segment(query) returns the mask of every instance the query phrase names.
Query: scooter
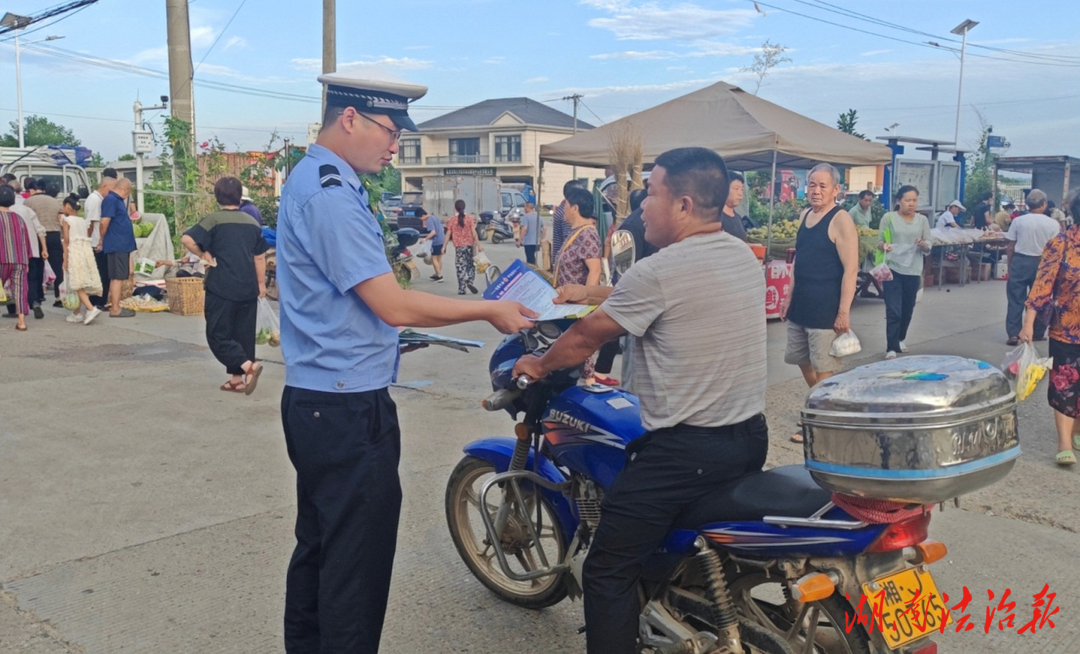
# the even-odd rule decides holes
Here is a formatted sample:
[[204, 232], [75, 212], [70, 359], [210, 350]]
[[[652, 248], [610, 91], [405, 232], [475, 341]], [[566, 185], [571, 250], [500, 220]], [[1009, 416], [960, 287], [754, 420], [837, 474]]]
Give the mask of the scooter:
[[492, 217], [491, 221], [488, 225], [487, 231], [493, 244], [499, 244], [506, 240], [513, 240], [515, 237], [513, 226], [507, 218], [496, 215]]
[[391, 266], [397, 279], [403, 284], [407, 284], [411, 281], [415, 265], [413, 261], [413, 256], [407, 248], [419, 242], [421, 232], [412, 228], [401, 228], [393, 233], [397, 244], [392, 246], [390, 252]]

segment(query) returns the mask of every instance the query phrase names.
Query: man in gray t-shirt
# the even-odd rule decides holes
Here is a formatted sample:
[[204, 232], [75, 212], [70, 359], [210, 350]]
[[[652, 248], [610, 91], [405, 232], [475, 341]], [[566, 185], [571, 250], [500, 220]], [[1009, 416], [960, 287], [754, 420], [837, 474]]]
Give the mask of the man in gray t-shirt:
[[542, 237], [542, 230], [540, 218], [535, 210], [535, 205], [531, 202], [526, 202], [525, 207], [525, 213], [522, 215], [520, 223], [520, 232], [517, 241], [518, 248], [524, 246], [527, 264], [536, 265], [536, 252], [541, 241]]
[[[679, 148], [658, 156], [643, 209], [647, 240], [662, 249], [632, 266], [598, 309], [572, 326], [542, 357], [522, 357], [513, 371], [538, 380], [552, 371], [580, 365], [599, 346], [628, 332], [636, 337], [632, 353], [645, 435], [627, 446], [628, 463], [604, 499], [604, 515], [590, 547], [583, 571], [588, 654], [630, 654], [636, 651], [639, 562], [660, 544], [681, 510], [732, 480], [761, 469], [768, 451], [768, 434], [764, 416], [766, 381], [766, 327], [763, 304], [765, 284], [758, 261], [746, 245], [721, 229], [720, 217], [728, 191], [728, 173], [721, 157], [705, 148]], [[565, 301], [602, 300], [607, 293], [590, 286], [559, 289]]]

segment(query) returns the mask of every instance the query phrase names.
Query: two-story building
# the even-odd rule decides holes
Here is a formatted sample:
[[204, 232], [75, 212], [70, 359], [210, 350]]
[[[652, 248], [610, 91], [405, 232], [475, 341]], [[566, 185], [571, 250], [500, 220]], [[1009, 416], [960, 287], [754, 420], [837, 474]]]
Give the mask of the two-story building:
[[[556, 204], [561, 201], [562, 185], [572, 178], [573, 167], [560, 164], [546, 164], [541, 175], [539, 157], [540, 146], [570, 137], [576, 130], [573, 117], [537, 101], [522, 97], [486, 100], [419, 124], [419, 132], [402, 134], [396, 165], [401, 172], [404, 190], [422, 190], [424, 178], [439, 177], [481, 176], [494, 177], [505, 183], [529, 184], [544, 204]], [[578, 167], [577, 177], [599, 178], [604, 170]], [[579, 131], [594, 127], [579, 119], [576, 126]]]

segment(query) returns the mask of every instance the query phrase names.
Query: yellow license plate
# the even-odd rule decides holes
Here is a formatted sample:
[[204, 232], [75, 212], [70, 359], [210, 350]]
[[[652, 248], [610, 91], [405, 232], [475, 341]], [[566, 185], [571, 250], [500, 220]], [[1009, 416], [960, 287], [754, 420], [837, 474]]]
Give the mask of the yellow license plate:
[[872, 614], [873, 625], [867, 625], [868, 630], [878, 628], [889, 648], [895, 649], [940, 629], [952, 622], [951, 616], [929, 572], [918, 568], [912, 568], [863, 585], [863, 591]]

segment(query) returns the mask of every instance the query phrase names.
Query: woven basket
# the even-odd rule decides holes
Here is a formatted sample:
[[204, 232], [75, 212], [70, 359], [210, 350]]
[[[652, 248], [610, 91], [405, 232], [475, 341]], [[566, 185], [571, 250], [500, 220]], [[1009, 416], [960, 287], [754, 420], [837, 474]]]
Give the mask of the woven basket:
[[134, 289], [134, 277], [130, 277], [122, 282], [121, 291], [121, 300], [127, 299], [133, 297]]
[[182, 315], [203, 315], [205, 294], [202, 278], [196, 277], [167, 277], [165, 281], [168, 306], [171, 313]]

